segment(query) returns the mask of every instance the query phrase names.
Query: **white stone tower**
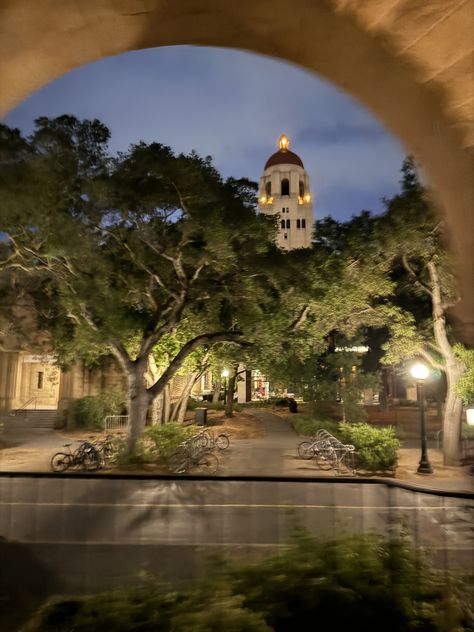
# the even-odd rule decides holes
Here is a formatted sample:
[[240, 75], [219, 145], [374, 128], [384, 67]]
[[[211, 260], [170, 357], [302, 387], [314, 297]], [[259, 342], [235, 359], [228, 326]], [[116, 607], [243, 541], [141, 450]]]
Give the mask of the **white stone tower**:
[[311, 241], [314, 217], [313, 217], [312, 196], [310, 190], [309, 177], [299, 156], [289, 150], [289, 138], [283, 134], [279, 140], [279, 150], [272, 155], [267, 161], [259, 185], [259, 212], [278, 217], [277, 245], [281, 248], [287, 250], [311, 247]]

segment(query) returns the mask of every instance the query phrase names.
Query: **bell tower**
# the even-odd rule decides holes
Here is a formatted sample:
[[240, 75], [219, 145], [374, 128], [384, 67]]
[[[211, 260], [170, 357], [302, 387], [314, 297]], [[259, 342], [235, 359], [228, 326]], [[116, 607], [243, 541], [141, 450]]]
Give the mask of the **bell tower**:
[[278, 144], [279, 149], [267, 160], [259, 184], [259, 212], [278, 217], [277, 245], [284, 250], [289, 250], [312, 247], [313, 216], [312, 195], [310, 189], [309, 177], [299, 156], [289, 149], [290, 142], [286, 135], [282, 134], [279, 139]]

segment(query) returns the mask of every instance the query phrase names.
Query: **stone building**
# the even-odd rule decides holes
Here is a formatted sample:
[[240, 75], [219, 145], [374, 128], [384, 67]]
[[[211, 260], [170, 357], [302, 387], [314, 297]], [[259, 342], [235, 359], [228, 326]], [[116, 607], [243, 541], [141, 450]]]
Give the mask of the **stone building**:
[[311, 243], [313, 223], [313, 208], [309, 177], [299, 156], [289, 149], [289, 138], [284, 134], [279, 137], [279, 150], [271, 155], [266, 162], [259, 184], [259, 209], [260, 213], [278, 217], [278, 232], [276, 240], [279, 247], [286, 250], [311, 247]]

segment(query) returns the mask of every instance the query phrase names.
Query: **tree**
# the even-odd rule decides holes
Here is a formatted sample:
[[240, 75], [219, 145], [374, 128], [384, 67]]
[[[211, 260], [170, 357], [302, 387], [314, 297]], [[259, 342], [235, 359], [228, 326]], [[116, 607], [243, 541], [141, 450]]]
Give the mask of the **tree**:
[[[37, 325], [48, 331], [60, 361], [66, 364], [78, 357], [94, 357], [111, 352], [122, 368], [128, 380], [130, 425], [129, 447], [132, 451], [144, 428], [148, 407], [197, 347], [209, 348], [217, 343], [238, 344], [243, 338], [242, 324], [263, 313], [268, 285], [265, 268], [259, 264], [273, 248], [273, 225], [265, 218], [254, 215], [248, 182], [223, 181], [212, 165], [210, 158], [202, 159], [194, 153], [175, 156], [167, 146], [140, 143], [112, 160], [107, 154], [108, 130], [97, 121], [80, 121], [68, 115], [55, 119], [38, 118], [33, 136], [20, 142], [16, 133], [4, 133], [0, 156], [6, 155], [8, 167], [1, 180], [4, 229], [8, 236], [8, 251], [2, 262], [2, 270], [19, 283], [24, 276], [39, 278], [39, 290], [33, 298], [38, 313]], [[153, 349], [174, 333], [185, 319], [191, 324], [189, 336], [156, 380], [147, 386], [145, 379]], [[16, 184], [18, 177], [23, 184], [20, 190]]]
[[391, 332], [391, 338], [386, 346], [386, 362], [402, 361], [414, 357], [421, 357], [434, 368], [444, 371], [447, 383], [447, 391], [443, 419], [443, 444], [444, 460], [447, 465], [457, 463], [459, 459], [459, 443], [461, 423], [462, 401], [455, 387], [467, 369], [464, 361], [455, 351], [455, 343], [449, 325], [449, 310], [459, 299], [456, 281], [444, 243], [446, 238], [443, 222], [435, 214], [428, 197], [428, 193], [419, 180], [413, 158], [406, 158], [402, 168], [401, 192], [386, 202], [386, 213], [378, 220], [376, 229], [386, 255], [393, 263], [393, 277], [396, 282], [396, 300], [403, 308], [405, 316]]

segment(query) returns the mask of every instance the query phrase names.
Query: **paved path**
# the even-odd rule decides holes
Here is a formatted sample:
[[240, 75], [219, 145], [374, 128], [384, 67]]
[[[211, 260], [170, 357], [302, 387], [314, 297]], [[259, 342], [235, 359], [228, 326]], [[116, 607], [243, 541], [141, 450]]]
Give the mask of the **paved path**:
[[[248, 411], [258, 418], [264, 426], [265, 436], [261, 438], [231, 440], [231, 448], [222, 455], [219, 474], [226, 475], [271, 476], [334, 477], [334, 471], [324, 472], [318, 469], [313, 460], [303, 460], [297, 457], [296, 447], [303, 438], [296, 434], [288, 421], [272, 413], [256, 409]], [[44, 472], [50, 470], [50, 459], [54, 453], [61, 450], [63, 443], [74, 442], [74, 438], [64, 438], [59, 431], [45, 431], [37, 430], [27, 434], [9, 435], [10, 449], [0, 450], [0, 471]], [[396, 478], [416, 485], [440, 490], [463, 491], [474, 492], [474, 476], [468, 472], [468, 468], [443, 468], [442, 463], [442, 455], [440, 451], [431, 449], [429, 453], [434, 470], [434, 475], [416, 475], [416, 468], [419, 458], [419, 447], [400, 450], [400, 467]]]
[[265, 437], [257, 439], [244, 439], [232, 441], [229, 453], [224, 456], [221, 473], [227, 475], [258, 475], [279, 476], [288, 474], [285, 467], [286, 458], [296, 455], [296, 447], [300, 439], [289, 423], [276, 415], [256, 409], [248, 411], [262, 422], [265, 432]]

